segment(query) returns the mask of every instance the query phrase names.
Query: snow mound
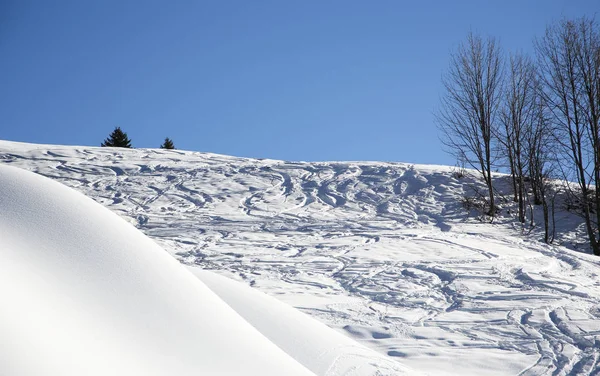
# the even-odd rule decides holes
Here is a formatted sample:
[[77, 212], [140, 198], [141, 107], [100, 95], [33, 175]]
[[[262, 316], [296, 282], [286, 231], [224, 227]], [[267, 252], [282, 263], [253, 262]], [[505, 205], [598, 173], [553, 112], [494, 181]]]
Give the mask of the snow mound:
[[193, 268], [192, 271], [213, 291], [269, 339], [317, 375], [380, 375], [420, 375], [414, 371], [360, 344], [346, 336], [333, 331], [325, 325], [274, 298], [233, 280], [205, 270]]
[[0, 375], [304, 375], [312, 374], [256, 330], [208, 288], [151, 240], [125, 221], [85, 196], [49, 179], [16, 168], [0, 165], [0, 294], [2, 301], [0, 312]]

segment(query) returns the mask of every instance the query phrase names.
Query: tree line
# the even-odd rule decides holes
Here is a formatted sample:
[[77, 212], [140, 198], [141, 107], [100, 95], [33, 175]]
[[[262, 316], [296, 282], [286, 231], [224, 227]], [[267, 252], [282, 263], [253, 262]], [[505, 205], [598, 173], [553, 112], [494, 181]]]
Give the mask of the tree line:
[[527, 203], [543, 206], [545, 240], [548, 244], [553, 240], [554, 226], [550, 224], [556, 192], [550, 183], [551, 179], [560, 179], [571, 183], [565, 185], [569, 208], [575, 210], [583, 217], [590, 246], [595, 255], [600, 255], [600, 188], [600, 149], [600, 30], [594, 18], [583, 17], [576, 19], [564, 19], [549, 25], [542, 36], [534, 40], [533, 56], [518, 52], [504, 53], [497, 39], [470, 33], [451, 55], [449, 68], [442, 78], [444, 91], [436, 119], [446, 150], [479, 172], [486, 186], [486, 214], [493, 218], [497, 213], [492, 169], [505, 166], [510, 170], [514, 201], [518, 203], [518, 219], [525, 224]]
[[[120, 127], [116, 127], [110, 134], [101, 144], [102, 147], [113, 147], [132, 148], [131, 141], [126, 132], [122, 131]], [[175, 149], [174, 143], [171, 139], [167, 137], [161, 145], [160, 148], [163, 149]]]

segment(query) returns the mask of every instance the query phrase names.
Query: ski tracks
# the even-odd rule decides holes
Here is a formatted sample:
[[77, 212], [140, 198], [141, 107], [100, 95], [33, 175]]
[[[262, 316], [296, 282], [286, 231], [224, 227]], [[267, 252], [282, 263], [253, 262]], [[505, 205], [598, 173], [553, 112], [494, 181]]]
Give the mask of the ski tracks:
[[367, 163], [295, 163], [253, 160], [199, 153], [129, 150], [117, 153], [109, 149], [55, 148], [49, 151], [35, 149], [25, 152], [0, 152], [0, 160], [49, 176], [85, 193], [125, 217], [187, 264], [218, 270], [290, 302], [379, 351], [408, 363], [429, 354], [440, 365], [472, 361], [475, 354], [486, 354], [492, 372], [503, 375], [502, 361], [514, 358], [521, 375], [599, 375], [600, 346], [600, 262], [587, 256], [516, 239], [513, 232], [484, 229], [495, 228], [470, 221], [459, 207], [464, 185], [444, 172], [403, 164]]

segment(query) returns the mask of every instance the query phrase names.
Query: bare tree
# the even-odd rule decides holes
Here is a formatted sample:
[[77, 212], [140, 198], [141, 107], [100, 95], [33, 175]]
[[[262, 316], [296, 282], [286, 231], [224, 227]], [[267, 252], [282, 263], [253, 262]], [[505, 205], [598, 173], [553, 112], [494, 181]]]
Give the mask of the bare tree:
[[556, 192], [552, 187], [550, 181], [553, 176], [555, 156], [554, 158], [555, 141], [554, 134], [548, 112], [548, 108], [541, 93], [541, 86], [538, 79], [533, 80], [533, 88], [532, 113], [530, 126], [527, 129], [524, 145], [528, 162], [528, 171], [535, 204], [542, 205], [544, 224], [544, 241], [549, 244], [553, 242], [555, 236], [554, 205]]
[[586, 130], [587, 142], [591, 147], [588, 152], [592, 161], [591, 167], [584, 170], [590, 173], [589, 179], [593, 186], [587, 190], [594, 196], [589, 199], [593, 200], [586, 210], [593, 211], [590, 215], [591, 229], [596, 232], [589, 237], [595, 255], [600, 255], [600, 232], [598, 228], [600, 221], [600, 30], [597, 23], [592, 19], [583, 17], [575, 22], [577, 36], [575, 49], [576, 65], [581, 82], [582, 98], [580, 102], [584, 125]]
[[584, 219], [590, 245], [595, 255], [600, 255], [600, 243], [598, 227], [600, 220], [600, 192], [597, 188], [600, 184], [600, 82], [600, 37], [597, 24], [593, 19], [584, 17], [574, 21], [564, 20], [547, 28], [544, 36], [536, 42], [536, 48], [539, 58], [539, 64], [544, 86], [544, 97], [556, 126], [555, 134], [557, 140], [562, 147], [565, 176], [567, 180], [575, 180], [579, 192], [571, 192], [581, 201], [581, 212]]
[[466, 162], [480, 172], [488, 190], [489, 206], [488, 215], [494, 216], [496, 211], [493, 184], [491, 173], [493, 156], [492, 155], [494, 139], [492, 130], [496, 125], [502, 90], [502, 69], [503, 63], [501, 50], [495, 38], [482, 39], [480, 36], [470, 33], [467, 38], [450, 57], [450, 68], [443, 78], [443, 84], [445, 88], [445, 94], [442, 98], [440, 109], [436, 114], [438, 126], [443, 135], [441, 141], [447, 147], [447, 151]]
[[505, 132], [498, 137], [504, 146], [510, 164], [515, 196], [518, 206], [519, 222], [525, 223], [526, 196], [525, 177], [528, 161], [525, 145], [526, 139], [532, 133], [535, 105], [535, 77], [536, 73], [534, 65], [529, 58], [521, 54], [514, 54], [510, 56], [509, 69], [500, 119], [503, 125], [501, 129]]

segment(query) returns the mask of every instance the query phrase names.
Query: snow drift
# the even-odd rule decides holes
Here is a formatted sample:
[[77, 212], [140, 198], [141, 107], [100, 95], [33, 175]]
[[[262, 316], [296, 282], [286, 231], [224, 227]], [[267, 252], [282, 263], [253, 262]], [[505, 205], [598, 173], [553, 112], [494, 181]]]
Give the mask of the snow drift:
[[309, 371], [268, 340], [244, 320], [202, 283], [152, 241], [116, 215], [81, 194], [49, 179], [12, 167], [0, 166], [0, 246], [2, 259], [0, 263], [0, 294], [2, 301], [0, 312], [0, 374], [7, 375], [300, 375], [311, 375]]
[[214, 273], [196, 268], [192, 271], [210, 288], [251, 324], [273, 342], [317, 375], [365, 375], [421, 375], [416, 371], [385, 357], [341, 334], [333, 331], [325, 325], [272, 297], [227, 278]]

